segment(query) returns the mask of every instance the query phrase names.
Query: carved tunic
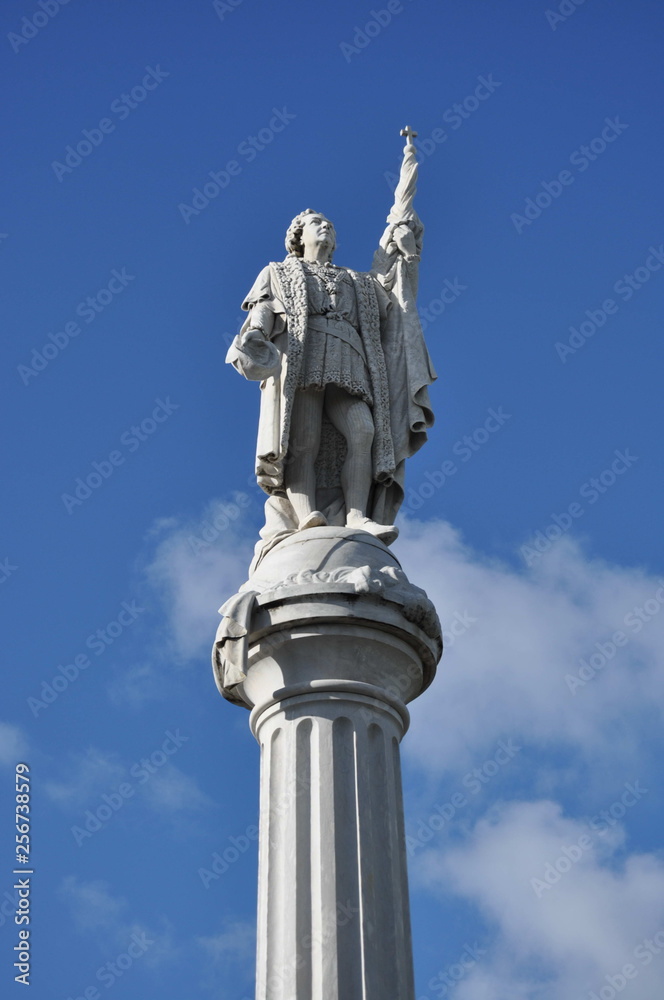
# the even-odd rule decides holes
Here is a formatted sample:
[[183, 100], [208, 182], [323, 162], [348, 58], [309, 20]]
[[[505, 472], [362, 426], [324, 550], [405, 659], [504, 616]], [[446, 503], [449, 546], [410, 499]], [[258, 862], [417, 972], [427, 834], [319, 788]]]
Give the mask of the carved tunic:
[[[307, 330], [303, 343], [302, 362], [298, 372], [297, 389], [312, 388], [321, 390], [328, 384], [335, 384], [372, 405], [373, 398], [365, 348], [359, 331], [360, 325], [356, 288], [347, 269], [335, 265], [303, 261], [302, 266], [305, 272], [308, 310]], [[283, 305], [275, 299], [270, 279], [269, 268], [264, 268], [243, 304], [246, 309], [257, 305], [266, 306], [278, 316], [283, 313]], [[385, 316], [389, 305], [389, 297], [380, 284], [375, 282], [380, 316]], [[285, 349], [285, 336], [278, 321], [271, 337], [278, 348]], [[252, 310], [249, 326], [253, 325], [255, 317]]]

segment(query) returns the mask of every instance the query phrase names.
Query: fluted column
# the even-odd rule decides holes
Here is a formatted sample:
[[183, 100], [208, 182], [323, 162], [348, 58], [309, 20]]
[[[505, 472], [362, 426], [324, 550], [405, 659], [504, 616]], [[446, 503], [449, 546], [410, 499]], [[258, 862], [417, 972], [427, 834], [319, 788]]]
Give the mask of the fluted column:
[[399, 753], [399, 743], [408, 720], [404, 707], [375, 697], [369, 685], [351, 682], [331, 696], [330, 690], [288, 696], [256, 715], [252, 726], [261, 746], [261, 790], [258, 923], [257, 1000], [411, 1000], [414, 994]]

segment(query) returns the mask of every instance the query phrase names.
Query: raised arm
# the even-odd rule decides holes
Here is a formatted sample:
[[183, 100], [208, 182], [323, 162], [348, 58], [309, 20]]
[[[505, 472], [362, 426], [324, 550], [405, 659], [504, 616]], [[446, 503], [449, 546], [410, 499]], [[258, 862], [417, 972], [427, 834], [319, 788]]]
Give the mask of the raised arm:
[[416, 148], [412, 140], [417, 134], [407, 127], [400, 132], [406, 139], [399, 181], [394, 193], [394, 202], [387, 219], [387, 226], [380, 241], [379, 247], [375, 254], [372, 269], [387, 288], [391, 288], [395, 277], [394, 273], [397, 260], [402, 259], [406, 265], [407, 279], [411, 287], [413, 295], [417, 294], [419, 266], [424, 228], [413, 206], [418, 170], [416, 155]]

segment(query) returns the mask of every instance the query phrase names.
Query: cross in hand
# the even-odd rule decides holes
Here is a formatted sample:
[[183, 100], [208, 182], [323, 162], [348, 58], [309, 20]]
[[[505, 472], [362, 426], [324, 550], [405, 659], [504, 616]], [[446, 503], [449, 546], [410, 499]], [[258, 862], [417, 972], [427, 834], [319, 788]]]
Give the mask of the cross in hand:
[[411, 126], [407, 126], [401, 130], [400, 134], [406, 137], [407, 141], [407, 146], [414, 146], [413, 139], [418, 136], [418, 133], [412, 130]]

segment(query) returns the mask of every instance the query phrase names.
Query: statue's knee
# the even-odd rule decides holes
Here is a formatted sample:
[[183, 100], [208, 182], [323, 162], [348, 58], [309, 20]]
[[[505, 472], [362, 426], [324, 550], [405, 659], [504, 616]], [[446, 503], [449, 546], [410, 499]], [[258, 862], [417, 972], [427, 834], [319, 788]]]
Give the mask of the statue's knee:
[[316, 426], [304, 426], [298, 430], [297, 436], [292, 436], [289, 450], [292, 460], [309, 457], [318, 450], [319, 444], [319, 436]]
[[353, 442], [357, 448], [365, 451], [370, 449], [373, 443], [374, 431], [373, 421], [363, 421], [355, 431], [353, 435]]

